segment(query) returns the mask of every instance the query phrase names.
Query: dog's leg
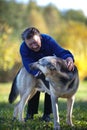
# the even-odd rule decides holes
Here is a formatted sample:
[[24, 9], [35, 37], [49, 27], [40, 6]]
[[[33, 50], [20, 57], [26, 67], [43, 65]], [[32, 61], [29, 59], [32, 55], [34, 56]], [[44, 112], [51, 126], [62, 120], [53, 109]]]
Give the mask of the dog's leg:
[[18, 114], [18, 110], [20, 110], [18, 108], [20, 101], [15, 105], [13, 116], [13, 120], [17, 118]]
[[19, 107], [18, 120], [20, 121], [24, 121], [23, 115], [23, 111], [25, 104], [25, 103], [27, 99], [29, 97], [24, 95], [21, 100], [19, 106]]
[[18, 114], [19, 118], [19, 121], [24, 121], [23, 115], [23, 111], [26, 103], [28, 99], [30, 100], [35, 94], [36, 92], [34, 88], [31, 92], [28, 91], [25, 93], [24, 94], [22, 97], [18, 107], [19, 107], [19, 116]]
[[75, 98], [74, 96], [72, 97], [67, 99], [67, 110], [66, 123], [69, 125], [73, 126], [72, 119], [72, 112]]
[[18, 115], [19, 117], [19, 121], [24, 121], [22, 117], [22, 111], [21, 113], [23, 104], [23, 99], [21, 99], [16, 105], [14, 109], [13, 118], [14, 121], [17, 117]]
[[[23, 109], [25, 104], [28, 97], [28, 94], [25, 93], [21, 98], [20, 96], [20, 100], [16, 105], [14, 109], [13, 118], [13, 120], [17, 118], [18, 115], [19, 117], [19, 121], [23, 121], [23, 120], [22, 116], [23, 118], [22, 113]], [[25, 99], [25, 100], [24, 101], [24, 99]]]
[[58, 98], [54, 95], [52, 89], [51, 91], [51, 95], [52, 107], [54, 119], [54, 130], [60, 130], [59, 118], [58, 105]]

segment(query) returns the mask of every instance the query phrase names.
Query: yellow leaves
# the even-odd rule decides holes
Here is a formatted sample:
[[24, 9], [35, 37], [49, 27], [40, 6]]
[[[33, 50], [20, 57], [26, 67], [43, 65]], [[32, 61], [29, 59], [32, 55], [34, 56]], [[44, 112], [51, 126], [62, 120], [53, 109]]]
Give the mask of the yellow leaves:
[[1, 26], [0, 27], [1, 37], [3, 41], [8, 39], [10, 34], [14, 31], [13, 30], [11, 27], [9, 27], [6, 23]]
[[73, 45], [66, 48], [69, 49], [73, 54], [75, 59], [75, 63], [78, 68], [79, 74], [80, 79], [83, 80], [87, 75], [87, 59], [86, 61], [87, 53], [87, 44], [84, 43], [84, 44], [80, 41], [81, 42], [78, 41], [77, 43], [73, 43]]
[[84, 58], [78, 57], [76, 59], [76, 64], [78, 68], [79, 72], [80, 79], [84, 79], [87, 75], [87, 61], [84, 59], [85, 57]]
[[18, 44], [19, 45], [16, 41], [15, 43], [16, 40], [14, 41], [12, 37], [11, 38], [13, 30], [11, 27], [10, 27], [5, 23], [6, 24], [2, 24], [4, 25], [0, 27], [1, 34], [0, 37], [0, 69], [6, 71], [12, 68], [17, 61], [18, 63], [19, 56], [18, 54], [19, 48]]
[[7, 34], [11, 34], [13, 31], [14, 30], [10, 27], [11, 28], [7, 27], [6, 30]]
[[12, 27], [11, 27], [7, 24], [5, 22], [2, 26], [2, 23], [0, 27], [0, 32], [2, 33], [11, 34], [13, 31]]
[[19, 44], [15, 43], [10, 43], [12, 42], [6, 44], [6, 42], [2, 48], [1, 47], [1, 51], [2, 51], [0, 55], [1, 55], [0, 63], [0, 67], [2, 70], [2, 67], [4, 71], [6, 71], [10, 69], [14, 66], [15, 63], [20, 61], [19, 54], [18, 50], [19, 52]]
[[[77, 48], [77, 45], [76, 48], [72, 50], [73, 53], [75, 58], [75, 63], [78, 68], [78, 71], [79, 71], [79, 76], [82, 81], [87, 76], [87, 60], [86, 60], [86, 57], [87, 57], [87, 52], [85, 52], [84, 48], [82, 48], [82, 51], [80, 47], [80, 50], [79, 50], [79, 47]], [[76, 48], [77, 48], [77, 49]], [[83, 50], [84, 50], [84, 51]]]
[[5, 50], [5, 53], [3, 59], [4, 57], [4, 70], [8, 69], [6, 68], [11, 68], [12, 67], [14, 63], [13, 59], [13, 55], [14, 53], [12, 47], [9, 47], [9, 48]]
[[6, 23], [2, 26], [4, 27], [4, 32], [8, 34], [11, 34], [13, 30], [11, 27], [9, 27]]
[[[86, 61], [87, 53], [87, 27], [83, 24], [70, 21], [67, 25], [65, 34], [63, 36], [65, 37], [62, 38], [61, 36], [61, 41], [62, 39], [64, 43], [67, 43], [65, 44], [64, 44], [67, 50], [68, 48], [73, 54], [75, 58], [75, 64], [77, 65], [79, 72], [80, 79], [85, 79], [83, 78], [87, 77], [87, 59]], [[63, 39], [64, 38], [64, 41]]]
[[30, 12], [29, 17], [28, 15], [29, 19], [29, 22], [31, 26], [35, 26], [36, 27], [42, 32], [48, 33], [48, 29], [44, 19], [42, 15], [36, 10], [32, 9]]
[[8, 35], [7, 34], [3, 34], [2, 37], [3, 40], [7, 40], [8, 39]]

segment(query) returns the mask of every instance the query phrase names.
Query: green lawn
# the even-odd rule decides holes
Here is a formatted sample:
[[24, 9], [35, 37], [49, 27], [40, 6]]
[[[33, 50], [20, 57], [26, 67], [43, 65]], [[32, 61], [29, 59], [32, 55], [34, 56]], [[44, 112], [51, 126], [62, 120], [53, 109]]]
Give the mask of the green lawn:
[[[36, 116], [35, 114], [34, 120], [29, 121], [23, 124], [24, 123], [20, 123], [17, 121], [13, 122], [12, 119], [13, 110], [14, 106], [17, 101], [13, 104], [12, 105], [8, 103], [8, 96], [10, 91], [11, 85], [11, 83], [0, 83], [0, 130], [31, 130], [52, 130], [53, 128], [53, 117], [51, 114], [52, 122], [47, 123], [43, 122], [40, 121], [39, 118], [42, 114], [43, 112], [43, 104], [44, 94], [42, 93], [40, 97], [39, 112]], [[76, 98], [73, 111], [73, 122], [75, 126], [74, 126], [73, 130], [87, 130], [87, 82], [81, 82], [79, 86], [78, 92], [76, 94]], [[61, 129], [64, 130], [72, 130], [72, 128], [66, 125], [65, 121], [66, 115], [66, 100], [64, 99], [59, 99], [59, 109], [60, 119]], [[26, 106], [25, 108], [24, 115], [26, 111]], [[20, 98], [16, 99], [19, 100], [19, 99]]]

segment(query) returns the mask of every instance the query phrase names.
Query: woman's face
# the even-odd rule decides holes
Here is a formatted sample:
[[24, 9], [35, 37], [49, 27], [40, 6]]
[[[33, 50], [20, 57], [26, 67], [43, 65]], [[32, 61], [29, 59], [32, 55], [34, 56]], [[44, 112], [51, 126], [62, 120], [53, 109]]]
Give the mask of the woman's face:
[[41, 46], [41, 39], [39, 35], [34, 35], [33, 37], [29, 39], [25, 39], [25, 42], [30, 49], [36, 52], [38, 52], [40, 50]]

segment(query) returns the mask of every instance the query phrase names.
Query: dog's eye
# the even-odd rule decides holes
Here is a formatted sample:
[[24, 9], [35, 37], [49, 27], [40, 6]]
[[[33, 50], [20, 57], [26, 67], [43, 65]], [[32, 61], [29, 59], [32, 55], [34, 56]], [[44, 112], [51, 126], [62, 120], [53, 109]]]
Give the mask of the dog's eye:
[[56, 69], [55, 66], [50, 63], [48, 63], [47, 66], [50, 70], [55, 70]]

